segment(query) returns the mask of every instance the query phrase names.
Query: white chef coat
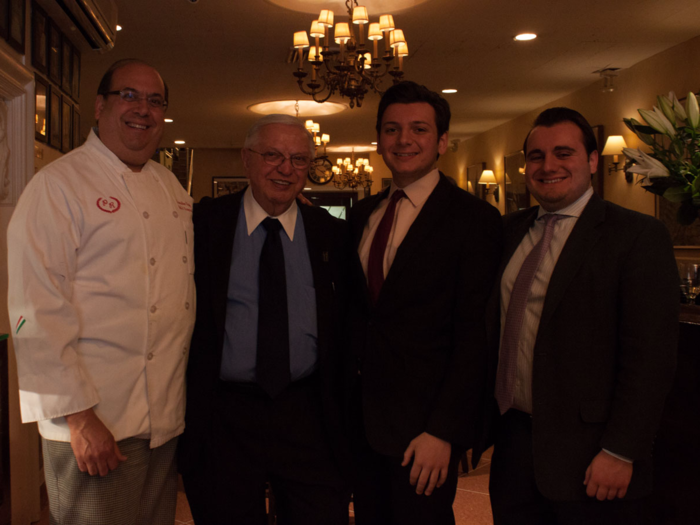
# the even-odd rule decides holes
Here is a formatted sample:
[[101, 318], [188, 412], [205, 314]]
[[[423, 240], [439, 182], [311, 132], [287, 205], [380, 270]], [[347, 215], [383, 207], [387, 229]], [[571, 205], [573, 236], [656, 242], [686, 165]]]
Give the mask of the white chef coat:
[[151, 448], [158, 446], [183, 432], [185, 404], [185, 372], [195, 313], [192, 200], [169, 170], [150, 160], [139, 173], [133, 172], [110, 151], [92, 130], [86, 143], [41, 170], [33, 177], [20, 198], [8, 228], [9, 308], [19, 379], [21, 413], [23, 422], [38, 421], [40, 433], [46, 439], [68, 442], [71, 438], [64, 416], [92, 407], [117, 440], [129, 437], [150, 437]]

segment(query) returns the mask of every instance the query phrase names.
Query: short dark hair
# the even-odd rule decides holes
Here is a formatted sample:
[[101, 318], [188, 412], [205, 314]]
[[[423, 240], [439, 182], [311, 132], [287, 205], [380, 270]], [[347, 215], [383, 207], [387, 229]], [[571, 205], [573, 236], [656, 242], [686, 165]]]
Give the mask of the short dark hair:
[[539, 126], [550, 127], [563, 122], [570, 122], [578, 127], [582, 133], [584, 146], [589, 157], [593, 151], [597, 151], [597, 140], [591, 126], [585, 118], [578, 112], [572, 109], [564, 107], [555, 107], [547, 109], [540, 113], [535, 120], [531, 129], [525, 139], [523, 146], [523, 151], [527, 156], [527, 141], [533, 129]]
[[388, 106], [398, 103], [405, 104], [424, 102], [430, 104], [435, 111], [435, 115], [438, 139], [448, 131], [451, 115], [449, 104], [442, 96], [424, 86], [411, 81], [403, 81], [388, 88], [380, 100], [377, 116], [376, 129], [378, 135], [381, 131], [382, 118]]
[[[111, 87], [113, 75], [118, 69], [133, 64], [141, 64], [152, 68], [155, 70], [151, 65], [139, 59], [131, 58], [119, 60], [113, 63], [105, 73], [100, 81], [97, 92], [98, 95], [103, 95], [112, 90]], [[164, 99], [167, 106], [168, 100], [168, 86], [163, 79], [164, 89]]]

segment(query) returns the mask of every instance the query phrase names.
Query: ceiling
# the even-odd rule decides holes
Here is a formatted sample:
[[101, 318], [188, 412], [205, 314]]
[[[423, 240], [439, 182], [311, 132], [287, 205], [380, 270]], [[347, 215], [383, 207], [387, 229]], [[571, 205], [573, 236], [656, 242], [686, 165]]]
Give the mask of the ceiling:
[[[457, 88], [459, 93], [447, 96], [453, 112], [450, 138], [463, 140], [597, 81], [602, 83], [595, 71], [606, 67], [627, 68], [646, 58], [700, 34], [700, 3], [696, 0], [526, 0], [391, 0], [392, 4], [410, 6], [402, 11], [392, 10], [397, 27], [404, 29], [411, 55], [404, 62], [405, 77], [434, 89]], [[297, 65], [287, 62], [294, 32], [308, 29], [315, 16], [278, 6], [290, 0], [116, 0], [121, 30], [114, 49], [106, 54], [83, 51], [81, 95], [83, 126], [88, 125], [100, 76], [115, 59], [138, 57], [154, 65], [169, 85], [170, 103], [167, 116], [175, 120], [166, 126], [163, 146], [171, 146], [176, 139], [185, 139], [187, 147], [240, 148], [247, 129], [259, 116], [247, 109], [253, 103], [279, 99], [305, 99], [292, 74]], [[331, 145], [365, 145], [374, 140], [374, 124], [378, 95], [367, 94], [363, 106], [330, 116], [316, 117], [323, 132], [331, 134]], [[337, 19], [346, 18], [343, 1], [293, 0], [316, 13], [332, 4]], [[534, 32], [540, 36], [534, 41], [521, 43], [512, 39], [520, 32]], [[367, 3], [371, 22], [384, 12]], [[343, 101], [337, 94], [332, 100]]]

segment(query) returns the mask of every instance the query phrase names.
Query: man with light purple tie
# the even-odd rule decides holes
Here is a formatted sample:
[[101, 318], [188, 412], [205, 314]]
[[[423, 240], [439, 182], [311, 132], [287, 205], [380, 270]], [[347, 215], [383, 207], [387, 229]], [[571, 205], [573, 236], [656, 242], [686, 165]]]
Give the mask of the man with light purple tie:
[[[539, 115], [525, 142], [526, 186], [541, 205], [505, 217], [504, 256], [500, 271], [501, 281], [491, 303], [500, 305], [500, 344], [495, 377], [495, 446], [491, 468], [490, 492], [495, 525], [524, 524], [642, 524], [645, 498], [651, 493], [651, 450], [666, 396], [673, 380], [678, 322], [677, 275], [669, 233], [657, 219], [606, 202], [594, 193], [590, 180], [598, 165], [597, 143], [591, 127], [582, 115], [568, 108], [550, 108]], [[499, 321], [491, 332], [497, 337]]]

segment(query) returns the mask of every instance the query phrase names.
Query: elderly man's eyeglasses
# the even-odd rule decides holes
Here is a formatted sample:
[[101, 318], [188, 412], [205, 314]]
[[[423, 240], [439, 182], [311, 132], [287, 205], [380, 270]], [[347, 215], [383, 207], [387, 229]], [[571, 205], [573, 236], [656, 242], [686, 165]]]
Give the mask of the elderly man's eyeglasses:
[[162, 110], [166, 109], [168, 104], [166, 100], [161, 95], [141, 95], [138, 91], [128, 89], [99, 93], [104, 96], [113, 95], [119, 95], [123, 102], [134, 103], [145, 99], [147, 101], [149, 108]]
[[294, 155], [287, 157], [278, 152], [271, 151], [262, 153], [250, 149], [248, 150], [259, 155], [260, 155], [267, 164], [274, 166], [280, 166], [285, 160], [289, 160], [294, 168], [301, 169], [307, 169], [310, 164], [310, 158], [302, 155]]

